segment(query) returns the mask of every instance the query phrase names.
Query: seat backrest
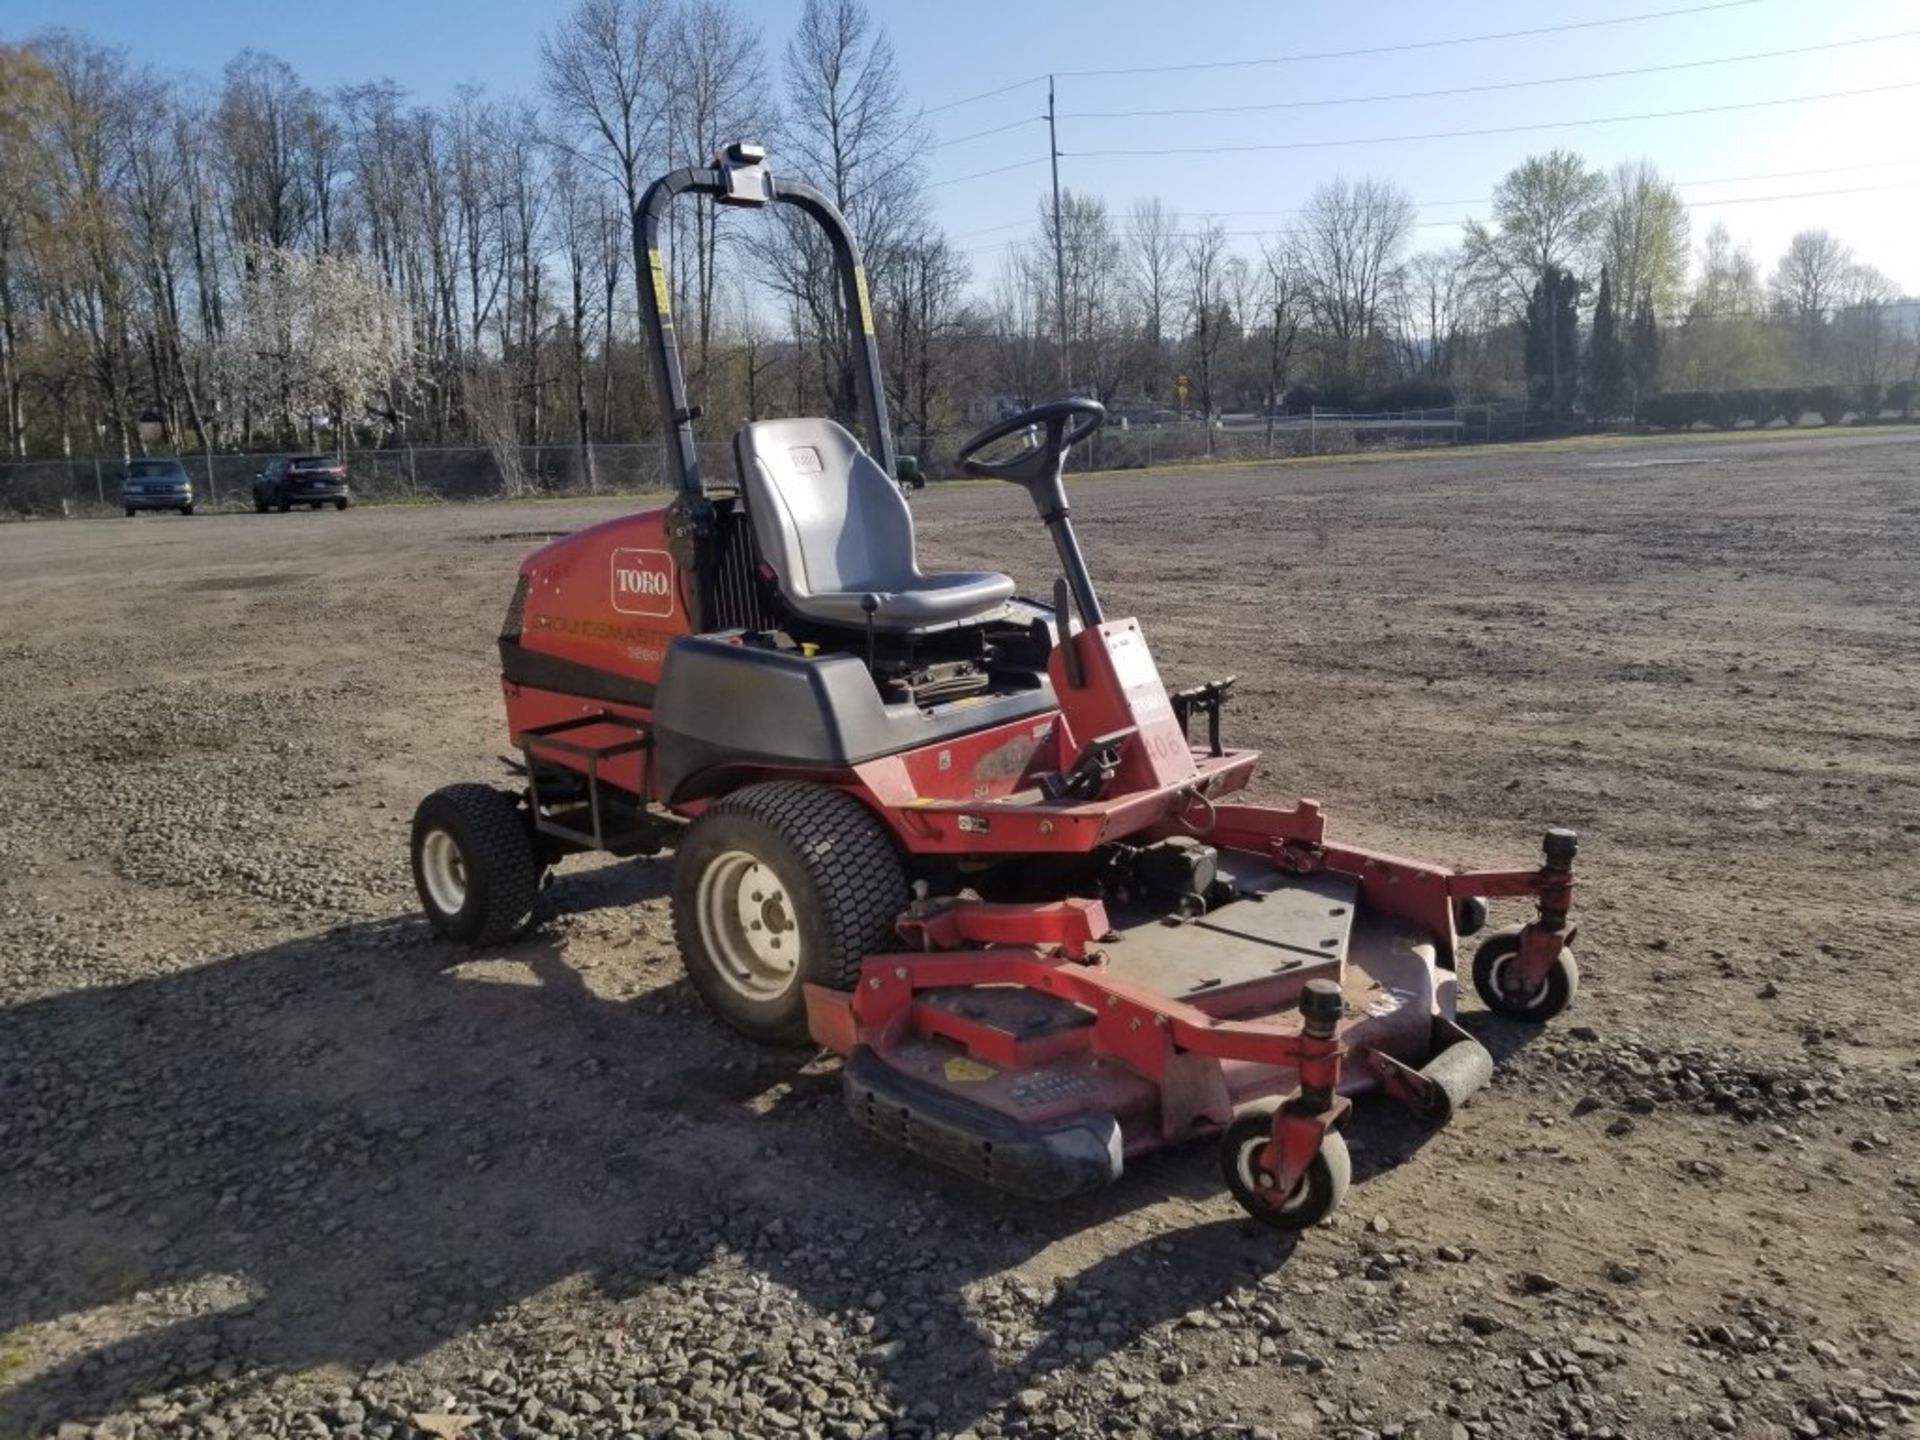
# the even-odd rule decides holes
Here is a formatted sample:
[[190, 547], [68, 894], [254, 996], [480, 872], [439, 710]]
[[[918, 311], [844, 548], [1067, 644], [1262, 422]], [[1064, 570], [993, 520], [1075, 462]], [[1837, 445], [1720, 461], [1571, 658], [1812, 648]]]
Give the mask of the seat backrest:
[[912, 519], [898, 486], [843, 427], [827, 419], [801, 418], [752, 422], [735, 435], [736, 463], [760, 555], [773, 569], [785, 594], [801, 598], [816, 594], [896, 591], [919, 576]]

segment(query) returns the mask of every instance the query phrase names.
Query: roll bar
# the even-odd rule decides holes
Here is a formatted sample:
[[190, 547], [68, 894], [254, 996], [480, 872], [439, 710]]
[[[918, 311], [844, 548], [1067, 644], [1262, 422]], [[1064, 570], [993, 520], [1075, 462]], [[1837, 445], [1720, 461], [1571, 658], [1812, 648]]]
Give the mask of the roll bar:
[[843, 215], [828, 197], [805, 183], [775, 178], [767, 168], [765, 147], [736, 141], [716, 154], [711, 168], [680, 168], [651, 183], [633, 214], [637, 263], [644, 263], [649, 273], [638, 280], [642, 311], [666, 430], [672, 434], [670, 453], [679, 493], [694, 498], [705, 492], [692, 425], [700, 410], [688, 404], [679, 347], [672, 319], [670, 290], [658, 244], [662, 222], [673, 199], [685, 193], [704, 194], [723, 205], [757, 208], [773, 203], [794, 205], [822, 227], [830, 241], [852, 344], [855, 384], [871, 454], [889, 476], [896, 470], [868, 286], [856, 239]]

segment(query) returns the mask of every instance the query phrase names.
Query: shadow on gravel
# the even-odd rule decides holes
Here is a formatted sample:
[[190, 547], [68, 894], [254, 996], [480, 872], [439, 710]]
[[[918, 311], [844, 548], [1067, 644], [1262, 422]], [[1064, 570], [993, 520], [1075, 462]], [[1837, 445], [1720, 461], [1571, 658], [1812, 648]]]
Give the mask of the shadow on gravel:
[[[616, 1002], [596, 994], [542, 934], [466, 966], [410, 918], [353, 925], [122, 987], [77, 991], [0, 1012], [0, 1334], [115, 1304], [142, 1321], [0, 1396], [0, 1436], [111, 1412], [178, 1383], [415, 1357], [567, 1278], [585, 1276], [639, 1333], [652, 1321], [648, 1294], [734, 1258], [819, 1311], [874, 1319], [871, 1369], [930, 1428], [956, 1428], [1005, 1400], [1037, 1371], [1088, 1358], [1274, 1270], [1292, 1247], [1248, 1222], [1214, 1220], [1119, 1247], [1132, 1210], [1170, 1197], [1196, 1202], [1218, 1195], [1210, 1145], [1144, 1162], [1115, 1189], [1074, 1204], [1034, 1208], [981, 1193], [868, 1141], [841, 1114], [837, 1072], [809, 1056], [759, 1052], [713, 1023], [678, 978]], [[1100, 1261], [1061, 1287], [1029, 1324], [1040, 1328], [1019, 1366], [998, 1365], [962, 1289], [1111, 1220]], [[562, 880], [566, 909], [630, 902], [662, 892], [668, 867], [642, 864]], [[1420, 1139], [1391, 1136], [1361, 1154], [1363, 1176]]]

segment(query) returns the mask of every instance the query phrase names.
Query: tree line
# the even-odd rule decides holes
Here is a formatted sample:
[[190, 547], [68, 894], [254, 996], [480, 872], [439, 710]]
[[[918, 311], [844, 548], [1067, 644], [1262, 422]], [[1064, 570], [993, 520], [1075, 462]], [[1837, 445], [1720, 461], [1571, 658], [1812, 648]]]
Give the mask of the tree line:
[[[1487, 220], [1464, 222], [1456, 244], [1416, 251], [1415, 203], [1401, 186], [1375, 177], [1337, 177], [1318, 186], [1289, 225], [1249, 236], [1147, 197], [1124, 208], [1073, 188], [1038, 205], [1032, 232], [979, 264], [926, 217], [928, 127], [902, 82], [888, 37], [861, 0], [807, 0], [790, 35], [769, 39], [725, 0], [580, 0], [543, 36], [539, 92], [510, 98], [465, 88], [442, 105], [417, 105], [390, 79], [317, 92], [281, 59], [244, 51], [211, 83], [165, 78], [85, 36], [63, 30], [0, 46], [0, 433], [8, 457], [408, 443], [489, 445], [513, 488], [524, 444], [574, 444], [591, 472], [594, 445], [648, 438], [658, 429], [642, 345], [631, 210], [651, 177], [745, 136], [767, 140], [779, 172], [811, 180], [847, 212], [866, 251], [895, 423], [919, 450], [997, 410], [1072, 390], [1151, 416], [1520, 401], [1565, 420], [1788, 412], [1794, 395], [1910, 403], [1920, 374], [1920, 308], [1825, 229], [1803, 230], [1766, 270], [1719, 225], [1698, 246], [1677, 188], [1644, 159], [1602, 169], [1567, 149], [1528, 158], [1496, 185]], [[676, 213], [667, 258], [692, 391], [720, 424], [773, 413], [853, 412], [852, 357], [825, 246], [807, 227], [698, 203]], [[1741, 402], [1682, 404], [1670, 397], [1738, 394]]]

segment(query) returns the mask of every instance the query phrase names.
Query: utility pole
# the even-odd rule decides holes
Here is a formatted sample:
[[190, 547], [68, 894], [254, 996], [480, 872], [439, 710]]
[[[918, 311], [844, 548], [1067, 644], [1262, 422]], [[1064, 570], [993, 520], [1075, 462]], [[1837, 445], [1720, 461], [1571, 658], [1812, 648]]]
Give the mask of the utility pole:
[[1054, 78], [1050, 73], [1047, 120], [1049, 127], [1049, 144], [1052, 175], [1053, 239], [1056, 274], [1056, 315], [1062, 384], [1070, 390], [1071, 380], [1066, 314], [1064, 257], [1060, 197]]

